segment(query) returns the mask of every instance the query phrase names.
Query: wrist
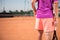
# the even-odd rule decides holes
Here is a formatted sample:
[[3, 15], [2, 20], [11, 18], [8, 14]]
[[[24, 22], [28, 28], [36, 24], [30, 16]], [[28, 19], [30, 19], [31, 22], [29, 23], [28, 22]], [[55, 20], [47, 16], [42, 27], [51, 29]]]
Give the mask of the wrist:
[[33, 11], [34, 15], [36, 15], [36, 11], [37, 10]]

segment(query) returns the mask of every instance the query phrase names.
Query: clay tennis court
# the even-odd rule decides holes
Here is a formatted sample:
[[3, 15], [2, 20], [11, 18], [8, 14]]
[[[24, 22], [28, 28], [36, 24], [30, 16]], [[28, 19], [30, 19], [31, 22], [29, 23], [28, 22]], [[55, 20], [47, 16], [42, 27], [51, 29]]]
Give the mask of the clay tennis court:
[[[33, 17], [15, 17], [11, 18], [0, 18], [0, 40], [38, 40], [38, 34], [37, 30], [34, 29], [35, 22], [35, 18]], [[57, 35], [59, 40], [60, 40], [60, 17], [59, 19], [59, 23], [57, 27]], [[43, 34], [43, 40], [45, 40], [45, 36]]]

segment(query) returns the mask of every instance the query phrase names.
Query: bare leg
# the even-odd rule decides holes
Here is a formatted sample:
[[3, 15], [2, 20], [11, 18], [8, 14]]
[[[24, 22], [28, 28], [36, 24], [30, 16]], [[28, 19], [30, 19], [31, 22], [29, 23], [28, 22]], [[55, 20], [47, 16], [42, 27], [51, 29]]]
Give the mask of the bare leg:
[[43, 30], [38, 30], [39, 34], [39, 40], [42, 40]]
[[53, 36], [53, 32], [45, 32], [45, 34], [46, 40], [52, 40]]

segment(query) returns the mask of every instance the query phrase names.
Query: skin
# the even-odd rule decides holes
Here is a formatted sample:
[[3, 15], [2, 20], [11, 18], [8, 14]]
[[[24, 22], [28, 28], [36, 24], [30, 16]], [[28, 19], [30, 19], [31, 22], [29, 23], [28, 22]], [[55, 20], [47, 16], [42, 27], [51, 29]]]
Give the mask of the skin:
[[[53, 3], [54, 15], [55, 13], [54, 19], [57, 23], [58, 21], [58, 2], [57, 1]], [[34, 17], [36, 15], [36, 11], [35, 4], [37, 1], [38, 0], [32, 0], [32, 3], [31, 3], [34, 14]], [[43, 30], [38, 30], [39, 34], [39, 40], [42, 40]], [[48, 40], [49, 40], [49, 38], [45, 39]], [[51, 40], [51, 39], [50, 38], [50, 40]]]
[[54, 18], [57, 23], [58, 23], [58, 2], [56, 2], [58, 1], [54, 2], [53, 6], [55, 15]]
[[36, 15], [36, 11], [35, 4], [37, 1], [38, 0], [32, 0], [32, 6], [34, 14], [35, 15]]

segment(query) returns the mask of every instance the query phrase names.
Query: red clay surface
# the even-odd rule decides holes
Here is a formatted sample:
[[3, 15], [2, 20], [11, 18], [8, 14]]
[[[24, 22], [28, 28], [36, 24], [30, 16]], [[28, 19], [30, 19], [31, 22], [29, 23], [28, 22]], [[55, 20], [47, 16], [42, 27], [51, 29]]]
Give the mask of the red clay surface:
[[[38, 40], [38, 34], [37, 30], [34, 29], [35, 22], [35, 18], [33, 17], [15, 17], [11, 18], [0, 18], [0, 40]], [[60, 17], [59, 19], [59, 23], [57, 27], [57, 35], [59, 40], [60, 40]], [[43, 35], [43, 40], [45, 40], [44, 33]]]

